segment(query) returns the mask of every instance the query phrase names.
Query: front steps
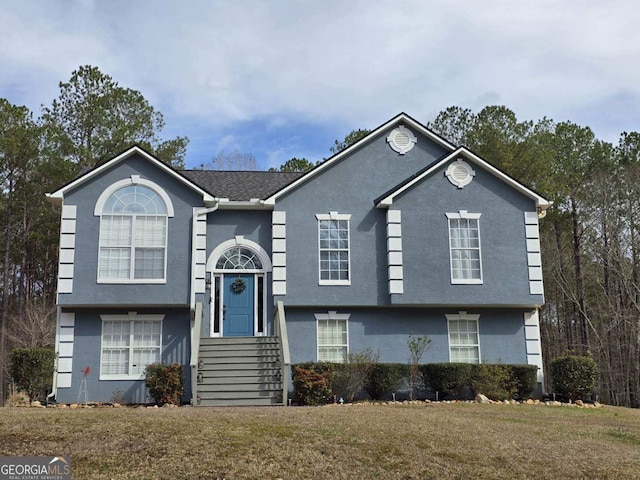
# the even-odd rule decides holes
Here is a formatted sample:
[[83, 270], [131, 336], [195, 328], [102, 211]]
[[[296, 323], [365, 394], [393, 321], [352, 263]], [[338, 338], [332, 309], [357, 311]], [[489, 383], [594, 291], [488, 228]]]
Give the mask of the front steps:
[[279, 339], [273, 335], [265, 337], [247, 337], [201, 338], [200, 342], [197, 381], [197, 395], [194, 404], [198, 406], [282, 405], [284, 372], [282, 370], [282, 363]]

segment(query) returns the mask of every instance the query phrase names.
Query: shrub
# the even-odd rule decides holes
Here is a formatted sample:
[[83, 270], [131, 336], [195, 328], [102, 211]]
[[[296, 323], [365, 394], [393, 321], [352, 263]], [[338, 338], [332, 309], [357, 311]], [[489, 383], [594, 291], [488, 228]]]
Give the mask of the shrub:
[[493, 400], [501, 400], [512, 399], [516, 395], [517, 389], [511, 375], [511, 366], [502, 364], [479, 364], [477, 365], [472, 365], [470, 387], [474, 395], [481, 393]]
[[520, 400], [529, 398], [530, 394], [537, 388], [537, 375], [538, 367], [535, 365], [510, 365], [511, 371], [511, 376], [515, 389], [515, 398]]
[[183, 366], [179, 363], [168, 364], [157, 363], [147, 365], [145, 369], [145, 386], [149, 389], [149, 393], [156, 403], [160, 405], [168, 403], [176, 405], [180, 405], [181, 399], [184, 389], [184, 381]]
[[420, 371], [419, 365], [423, 355], [429, 348], [431, 341], [427, 336], [419, 336], [417, 337], [410, 333], [407, 343], [410, 355], [409, 360], [410, 369], [409, 378], [409, 389], [410, 399], [414, 400], [418, 389], [422, 389], [424, 386], [424, 378]]
[[431, 364], [420, 365], [420, 370], [425, 381], [425, 385], [434, 392], [439, 392], [440, 398], [447, 397], [452, 397], [461, 398], [466, 396], [466, 392], [470, 385], [472, 370], [472, 365], [464, 363], [435, 363]]
[[25, 391], [32, 400], [43, 400], [51, 389], [53, 380], [54, 370], [55, 351], [47, 348], [19, 348], [11, 350], [11, 375], [16, 386], [20, 390]]
[[331, 385], [331, 389], [333, 394], [341, 397], [351, 403], [366, 384], [372, 371], [380, 356], [379, 352], [374, 352], [370, 349], [366, 349], [358, 352], [349, 353], [347, 357], [347, 362], [343, 364], [336, 364], [333, 379]]
[[551, 371], [553, 390], [558, 394], [568, 399], [573, 400], [581, 399], [590, 396], [594, 388], [597, 371], [597, 365], [591, 356], [578, 356], [568, 352], [563, 356], [555, 359], [551, 364]]
[[410, 368], [408, 364], [386, 363], [378, 363], [373, 366], [364, 388], [368, 395], [374, 400], [380, 400], [385, 398], [398, 391], [409, 378]]
[[295, 397], [301, 405], [319, 405], [327, 402], [332, 395], [331, 386], [336, 365], [326, 362], [315, 363], [311, 362], [300, 364], [292, 365], [292, 377]]

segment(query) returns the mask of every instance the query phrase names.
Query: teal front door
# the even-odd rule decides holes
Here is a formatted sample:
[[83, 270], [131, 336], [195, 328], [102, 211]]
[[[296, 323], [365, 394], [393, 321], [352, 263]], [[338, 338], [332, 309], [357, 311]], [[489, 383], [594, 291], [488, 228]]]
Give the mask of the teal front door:
[[237, 275], [224, 275], [223, 314], [223, 336], [254, 336], [254, 275], [248, 274], [241, 274]]

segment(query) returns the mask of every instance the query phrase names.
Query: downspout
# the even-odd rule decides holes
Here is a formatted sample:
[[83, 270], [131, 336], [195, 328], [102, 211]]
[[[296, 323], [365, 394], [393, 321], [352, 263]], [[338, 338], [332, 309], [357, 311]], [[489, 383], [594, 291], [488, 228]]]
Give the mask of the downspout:
[[55, 352], [54, 365], [53, 379], [52, 386], [52, 392], [46, 396], [48, 404], [50, 398], [56, 398], [57, 394], [57, 381], [58, 375], [57, 375], [59, 359], [59, 344], [60, 326], [61, 308], [58, 304], [56, 314], [56, 330], [54, 352]]

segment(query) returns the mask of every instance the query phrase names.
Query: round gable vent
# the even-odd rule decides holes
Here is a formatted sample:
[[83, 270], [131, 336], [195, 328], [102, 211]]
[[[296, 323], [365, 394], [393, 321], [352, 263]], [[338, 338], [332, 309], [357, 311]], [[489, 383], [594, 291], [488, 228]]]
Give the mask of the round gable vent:
[[387, 136], [387, 141], [392, 149], [402, 155], [410, 151], [417, 142], [417, 139], [413, 133], [402, 125], [400, 125]]
[[445, 175], [451, 183], [459, 188], [462, 188], [470, 183], [475, 175], [475, 172], [468, 163], [461, 159], [457, 159], [448, 166], [445, 172]]

